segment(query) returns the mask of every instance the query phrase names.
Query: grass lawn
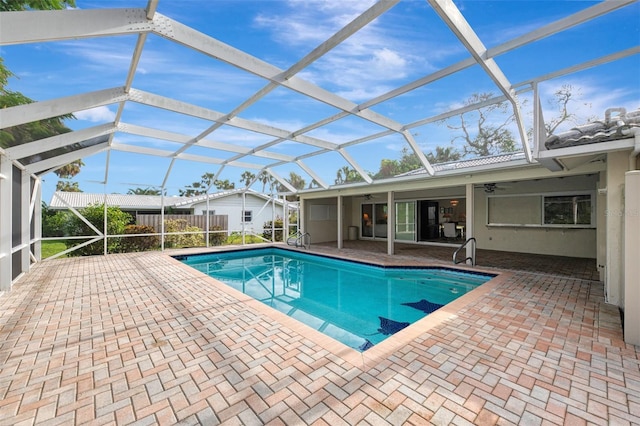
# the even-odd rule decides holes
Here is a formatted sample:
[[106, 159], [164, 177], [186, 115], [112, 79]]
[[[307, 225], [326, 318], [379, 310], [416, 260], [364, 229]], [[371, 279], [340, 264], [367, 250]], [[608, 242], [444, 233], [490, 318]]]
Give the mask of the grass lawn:
[[[41, 255], [43, 259], [47, 258], [65, 250], [67, 248], [63, 241], [53, 240], [46, 241], [42, 241], [41, 246]], [[60, 257], [67, 257], [64, 255]]]

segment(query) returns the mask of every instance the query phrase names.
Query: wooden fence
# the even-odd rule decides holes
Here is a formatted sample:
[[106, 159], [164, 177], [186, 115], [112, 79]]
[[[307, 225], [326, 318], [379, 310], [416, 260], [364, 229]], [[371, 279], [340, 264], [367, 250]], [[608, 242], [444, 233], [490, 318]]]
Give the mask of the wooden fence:
[[[206, 228], [207, 215], [172, 215], [164, 215], [164, 220], [186, 220], [190, 226], [196, 226], [203, 230], [207, 229]], [[136, 224], [152, 226], [157, 232], [161, 232], [161, 225], [162, 215], [156, 214], [138, 214], [136, 217]], [[215, 227], [219, 227], [223, 230], [228, 230], [228, 215], [209, 215], [209, 222], [210, 230], [218, 229]]]

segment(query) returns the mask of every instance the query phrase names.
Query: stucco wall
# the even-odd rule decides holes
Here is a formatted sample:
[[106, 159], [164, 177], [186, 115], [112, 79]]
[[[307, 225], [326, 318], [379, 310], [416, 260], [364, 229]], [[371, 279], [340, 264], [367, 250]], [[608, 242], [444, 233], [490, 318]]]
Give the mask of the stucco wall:
[[[478, 248], [516, 252], [544, 254], [576, 257], [597, 258], [597, 246], [596, 242], [597, 232], [595, 228], [564, 228], [511, 226], [503, 227], [487, 225], [487, 204], [490, 196], [481, 188], [475, 188], [475, 203], [474, 230]], [[596, 191], [598, 175], [548, 179], [536, 181], [518, 182], [499, 185], [494, 194], [502, 196], [511, 195], [560, 193], [574, 191]], [[513, 205], [514, 210], [521, 206]], [[513, 200], [517, 204], [517, 197]]]
[[[337, 217], [337, 198], [329, 198], [327, 199], [318, 199], [306, 201], [303, 210], [305, 227], [305, 231], [310, 233], [312, 245], [314, 243], [337, 241], [337, 230], [338, 226]], [[343, 234], [346, 239], [346, 232], [343, 228]], [[349, 225], [345, 224], [345, 229]]]

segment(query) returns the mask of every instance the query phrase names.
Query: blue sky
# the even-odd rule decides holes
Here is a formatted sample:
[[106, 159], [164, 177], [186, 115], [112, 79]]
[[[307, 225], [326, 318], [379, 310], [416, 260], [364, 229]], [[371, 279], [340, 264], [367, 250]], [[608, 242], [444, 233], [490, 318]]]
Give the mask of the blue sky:
[[[411, 0], [399, 4], [302, 71], [297, 76], [359, 104], [470, 57], [467, 51], [425, 1]], [[158, 12], [282, 69], [291, 66], [372, 4], [367, 1], [262, 1], [160, 0]], [[74, 40], [2, 47], [1, 52], [7, 66], [18, 76], [8, 86], [36, 100], [46, 100], [124, 85], [137, 36], [127, 36]], [[147, 40], [132, 87], [226, 113], [266, 85], [265, 80], [152, 34]], [[512, 85], [640, 44], [640, 5], [636, 3], [590, 22], [495, 58]], [[577, 97], [572, 110], [583, 120], [602, 116], [608, 107], [624, 107], [631, 111], [640, 108], [640, 58], [636, 55], [539, 84], [546, 117], [555, 115], [548, 102], [562, 85], [571, 84]], [[464, 1], [455, 2], [487, 48], [491, 48], [598, 3], [593, 1]], [[474, 93], [500, 92], [478, 65], [375, 106], [371, 109], [405, 125], [460, 106]], [[130, 188], [160, 185], [169, 169], [169, 159], [113, 151], [107, 162], [106, 152], [84, 159], [85, 165], [75, 180], [85, 192], [125, 192]], [[338, 113], [337, 109], [280, 87], [240, 113], [238, 117], [293, 131]], [[121, 121], [196, 136], [212, 123], [128, 102]], [[376, 172], [383, 158], [397, 159], [406, 144], [400, 135], [391, 135], [345, 149], [365, 170]], [[337, 144], [351, 141], [385, 130], [374, 123], [348, 117], [308, 134]], [[216, 173], [218, 166], [177, 160], [167, 178], [167, 192], [172, 196], [207, 172]], [[433, 123], [410, 130], [425, 152], [451, 144], [452, 135], [444, 124]], [[226, 126], [206, 138], [216, 141], [253, 148], [275, 138]], [[113, 121], [117, 105], [79, 112], [66, 124], [75, 130]], [[332, 185], [338, 168], [348, 164], [339, 154], [331, 153], [308, 158], [305, 163]], [[117, 132], [116, 142], [172, 151], [180, 148], [179, 144]], [[78, 8], [145, 8], [147, 0], [77, 1]], [[273, 152], [299, 156], [316, 149], [304, 145], [284, 142], [268, 148]], [[44, 176], [44, 201], [49, 201], [58, 178], [54, 175]], [[187, 153], [227, 158], [230, 154], [196, 146]], [[274, 170], [285, 178], [291, 170], [311, 182], [311, 178], [297, 166], [279, 166]], [[244, 169], [226, 167], [219, 177], [238, 182]], [[526, 120], [530, 122], [530, 92], [520, 95]], [[240, 161], [263, 165], [273, 161], [251, 156]]]

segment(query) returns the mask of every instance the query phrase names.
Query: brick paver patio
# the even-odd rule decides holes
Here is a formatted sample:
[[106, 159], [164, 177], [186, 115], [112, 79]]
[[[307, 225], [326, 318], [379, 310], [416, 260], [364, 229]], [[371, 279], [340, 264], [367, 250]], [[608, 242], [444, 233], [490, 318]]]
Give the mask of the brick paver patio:
[[[604, 303], [602, 286], [590, 261], [478, 252], [480, 268], [502, 272], [499, 278], [462, 302], [443, 308], [432, 318], [404, 330], [361, 355], [187, 267], [164, 253], [141, 253], [54, 260], [38, 264], [7, 293], [0, 297], [0, 425], [132, 424], [336, 425], [514, 424], [539, 425], [640, 424], [640, 348], [623, 343], [619, 309]], [[352, 244], [339, 254], [384, 263], [450, 263], [451, 248], [407, 249], [391, 259], [382, 249]], [[331, 244], [312, 247], [311, 251], [338, 253]]]

